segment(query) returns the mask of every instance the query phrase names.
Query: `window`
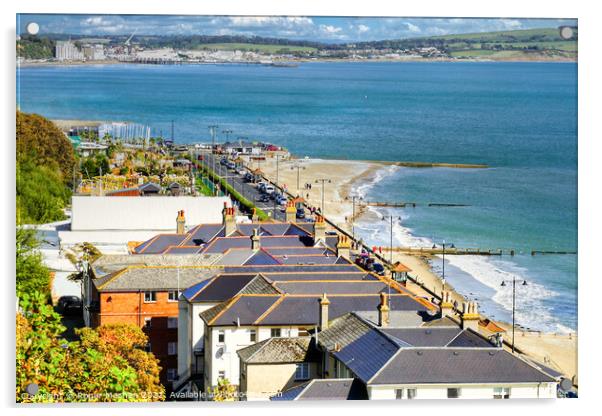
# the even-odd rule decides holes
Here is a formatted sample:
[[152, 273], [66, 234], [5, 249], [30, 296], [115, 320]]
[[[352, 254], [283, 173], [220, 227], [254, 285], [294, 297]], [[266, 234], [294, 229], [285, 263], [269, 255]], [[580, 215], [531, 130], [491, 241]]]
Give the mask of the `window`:
[[308, 336], [310, 335], [309, 331], [305, 328], [299, 328], [298, 332], [298, 336], [301, 337]]
[[146, 329], [150, 329], [152, 324], [152, 318], [150, 317], [145, 317], [144, 320], [144, 328]]
[[295, 380], [298, 381], [303, 380], [307, 380], [310, 378], [309, 375], [309, 363], [299, 363], [296, 365]]
[[271, 331], [271, 337], [280, 337], [281, 335], [281, 329], [279, 328], [272, 328]]
[[256, 330], [254, 329], [250, 329], [249, 332], [249, 336], [250, 342], [255, 343], [257, 338]]
[[151, 352], [151, 344], [152, 343], [148, 342], [145, 347], [145, 351], [147, 352]]
[[168, 355], [176, 355], [177, 353], [177, 342], [169, 342], [168, 345]]
[[459, 398], [461, 394], [461, 389], [459, 388], [448, 388], [447, 391], [447, 397], [450, 398]]
[[395, 389], [396, 399], [396, 400], [400, 400], [404, 398], [404, 389]]
[[221, 380], [225, 379], [225, 370], [220, 370], [218, 373], [218, 379], [222, 379]]
[[176, 290], [172, 290], [168, 291], [168, 301], [171, 302], [177, 302], [179, 298], [179, 292]]
[[218, 343], [225, 343], [225, 331], [223, 330], [219, 330], [218, 333]]
[[154, 291], [145, 291], [144, 294], [144, 301], [145, 303], [149, 303], [156, 302], [156, 292]]
[[506, 387], [497, 387], [495, 388], [494, 389], [494, 393], [493, 398], [496, 399], [509, 399], [510, 397], [510, 388]]
[[170, 328], [177, 328], [178, 326], [178, 318], [174, 317], [169, 317], [167, 320], [167, 327]]
[[409, 389], [407, 389], [407, 399], [415, 399], [417, 393], [417, 389], [413, 388]]
[[167, 380], [170, 381], [175, 381], [177, 378], [177, 370], [174, 368], [169, 368], [167, 371]]

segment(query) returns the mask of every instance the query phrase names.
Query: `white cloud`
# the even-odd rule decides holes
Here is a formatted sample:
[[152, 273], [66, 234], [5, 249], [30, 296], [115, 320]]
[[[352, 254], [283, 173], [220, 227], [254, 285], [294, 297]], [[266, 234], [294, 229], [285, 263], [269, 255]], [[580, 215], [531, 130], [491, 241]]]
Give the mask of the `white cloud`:
[[357, 31], [360, 33], [364, 33], [370, 30], [370, 28], [368, 26], [361, 24], [357, 26]]
[[420, 27], [411, 23], [408, 22], [406, 23], [409, 31], [413, 33], [420, 33], [421, 31]]

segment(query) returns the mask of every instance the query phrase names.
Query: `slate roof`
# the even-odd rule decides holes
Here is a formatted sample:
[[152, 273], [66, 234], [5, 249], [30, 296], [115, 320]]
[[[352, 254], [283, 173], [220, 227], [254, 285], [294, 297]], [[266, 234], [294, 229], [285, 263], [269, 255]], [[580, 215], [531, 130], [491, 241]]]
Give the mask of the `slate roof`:
[[198, 289], [194, 292], [189, 292], [190, 296], [185, 297], [192, 303], [199, 303], [204, 302], [208, 303], [223, 302], [239, 294], [280, 294], [279, 290], [273, 287], [263, 276], [256, 274], [242, 274], [238, 275], [219, 275], [215, 277], [207, 284], [202, 283], [195, 285]]
[[332, 272], [353, 272], [357, 273], [360, 272], [366, 274], [366, 272], [354, 264], [344, 264], [342, 265], [278, 265], [256, 266], [225, 266], [226, 273], [237, 273], [243, 270], [246, 272], [271, 273], [296, 273], [319, 272], [325, 273]]
[[131, 291], [146, 290], [175, 290], [179, 288], [187, 288], [201, 281], [211, 278], [217, 271], [203, 267], [176, 267], [172, 266], [158, 267], [130, 266], [100, 278], [91, 280], [99, 292]]
[[339, 262], [339, 258], [335, 255], [336, 256], [330, 255], [327, 256], [323, 255], [289, 255], [285, 256], [281, 256], [277, 257], [278, 261], [283, 264], [323, 264], [350, 263], [341, 258], [341, 262]]
[[282, 264], [279, 260], [275, 258], [264, 250], [260, 249], [261, 250], [256, 251], [253, 255], [244, 262], [243, 265], [269, 265]]
[[161, 254], [167, 249], [172, 246], [176, 246], [181, 243], [186, 239], [186, 234], [160, 234], [143, 243], [135, 248], [134, 251], [135, 254]]
[[272, 401], [295, 400], [368, 400], [368, 396], [365, 384], [357, 379], [314, 379], [309, 382], [303, 384], [292, 388], [270, 398]]
[[423, 347], [428, 346], [437, 347], [441, 347], [445, 346], [451, 342], [462, 332], [463, 332], [461, 328], [458, 327], [454, 328], [381, 328], [381, 331], [390, 336], [412, 346]]
[[201, 247], [197, 246], [170, 246], [170, 247], [166, 249], [164, 253], [167, 254], [195, 254], [200, 252], [201, 251]]
[[317, 280], [345, 280], [368, 281], [381, 281], [375, 276], [365, 272], [355, 271], [350, 272], [310, 272], [288, 273], [281, 273], [263, 272], [261, 273], [268, 277], [273, 281], [299, 281], [308, 280], [312, 281]]
[[277, 337], [272, 337], [237, 351], [238, 354], [242, 361], [251, 364], [288, 363], [311, 362], [318, 362], [320, 357], [319, 353], [315, 347], [314, 340], [310, 337], [283, 338]]
[[464, 383], [523, 383], [554, 382], [553, 378], [530, 365], [521, 359], [501, 349], [461, 348], [443, 348], [427, 349], [400, 349], [393, 359], [371, 380], [369, 384], [416, 384], [449, 383], [459, 384]]
[[[229, 301], [223, 302], [208, 310], [200, 313], [201, 318], [210, 325], [215, 326], [230, 326], [239, 324], [244, 325], [252, 325], [271, 307], [280, 299], [279, 295], [238, 295]], [[219, 309], [220, 313], [214, 313], [214, 309]]]
[[293, 294], [315, 294], [319, 295], [324, 293], [331, 294], [352, 294], [356, 293], [361, 294], [380, 293], [386, 290], [387, 286], [384, 282], [375, 280], [371, 281], [324, 281], [316, 280], [314, 281], [281, 281], [275, 282], [275, 286], [282, 290], [283, 292]]
[[151, 255], [142, 254], [138, 255], [128, 255], [115, 254], [111, 255], [104, 255], [99, 258], [91, 265], [95, 277], [100, 277], [121, 270], [129, 266], [203, 266], [214, 265], [221, 256], [216, 254], [198, 255], [191, 254]]

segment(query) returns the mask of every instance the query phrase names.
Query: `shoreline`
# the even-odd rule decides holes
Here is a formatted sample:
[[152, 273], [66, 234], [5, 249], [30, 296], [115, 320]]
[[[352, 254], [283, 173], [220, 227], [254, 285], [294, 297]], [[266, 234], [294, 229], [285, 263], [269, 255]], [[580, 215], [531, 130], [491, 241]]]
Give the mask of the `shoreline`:
[[[498, 62], [513, 63], [578, 63], [577, 59], [568, 58], [532, 59], [514, 58], [492, 59], [467, 59], [445, 58], [418, 58], [396, 59], [313, 59], [300, 58], [293, 60], [273, 60], [274, 64], [289, 63], [293, 64], [298, 63], [418, 63], [422, 62], [429, 63], [438, 63], [442, 62], [459, 63], [494, 63]], [[17, 62], [17, 68], [53, 66], [61, 67], [70, 66], [93, 66], [116, 65], [226, 65], [249, 65], [272, 66], [274, 65], [254, 61], [242, 62], [176, 62], [163, 64], [123, 61], [112, 59], [111, 60], [93, 61], [43, 61], [39, 62], [35, 61], [31, 61]]]
[[[351, 224], [348, 220], [352, 212], [352, 203], [347, 198], [358, 193], [357, 189], [363, 186], [369, 187], [389, 173], [392, 166], [397, 164], [377, 161], [360, 161], [325, 159], [290, 159], [292, 164], [299, 163], [305, 167], [300, 173], [300, 183], [304, 198], [309, 194], [308, 204], [319, 207], [321, 203], [321, 185], [313, 183], [309, 192], [302, 187], [305, 183], [319, 177], [329, 177], [332, 181], [324, 187], [324, 197], [325, 215], [342, 228], [351, 233]], [[577, 379], [577, 330], [566, 333], [539, 331], [516, 326], [515, 346], [529, 357], [561, 372], [571, 378]], [[430, 299], [441, 294], [443, 287], [442, 280], [429, 262], [435, 259], [439, 260], [439, 256], [411, 254], [394, 252], [392, 256], [393, 262], [400, 261], [411, 269], [410, 276], [418, 282], [408, 281], [407, 287], [417, 295]], [[379, 218], [376, 210], [371, 207], [359, 210], [356, 205], [355, 229], [358, 229], [358, 219], [367, 224], [378, 224]], [[292, 172], [285, 162], [280, 161], [279, 178], [281, 184], [296, 178], [296, 170]], [[457, 291], [448, 280], [445, 284], [445, 290], [449, 291], [453, 300], [461, 304], [470, 298]], [[275, 161], [268, 159], [261, 164], [261, 169], [270, 180], [275, 180]], [[507, 342], [511, 342], [511, 324], [481, 314], [483, 318], [491, 320], [507, 331], [504, 338]], [[370, 245], [370, 241], [365, 242]]]

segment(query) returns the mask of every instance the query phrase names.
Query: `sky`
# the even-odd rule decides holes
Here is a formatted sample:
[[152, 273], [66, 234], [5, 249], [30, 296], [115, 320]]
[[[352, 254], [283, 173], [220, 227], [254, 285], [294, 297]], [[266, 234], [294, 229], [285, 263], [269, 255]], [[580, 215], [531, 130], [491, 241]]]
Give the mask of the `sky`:
[[577, 21], [573, 19], [531, 19], [509, 18], [488, 19], [448, 18], [417, 18], [321, 17], [238, 16], [134, 15], [48, 15], [22, 14], [17, 16], [17, 26], [19, 33], [25, 33], [25, 27], [29, 22], [39, 23], [41, 35], [51, 33], [86, 35], [129, 35], [135, 32], [139, 35], [235, 35], [270, 37], [333, 43], [341, 43], [452, 34], [484, 32], [490, 31], [556, 27], [566, 25], [577, 26]]

